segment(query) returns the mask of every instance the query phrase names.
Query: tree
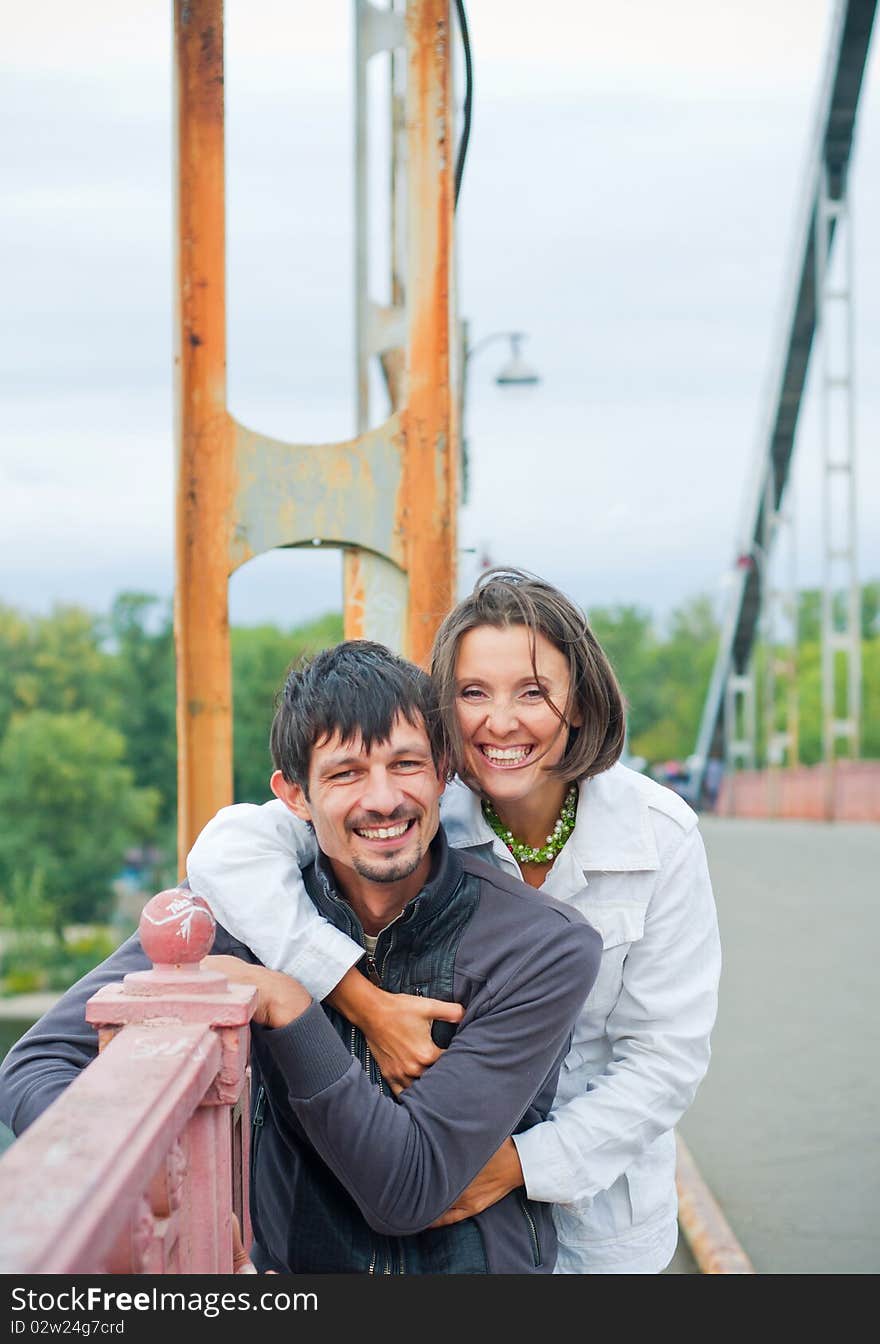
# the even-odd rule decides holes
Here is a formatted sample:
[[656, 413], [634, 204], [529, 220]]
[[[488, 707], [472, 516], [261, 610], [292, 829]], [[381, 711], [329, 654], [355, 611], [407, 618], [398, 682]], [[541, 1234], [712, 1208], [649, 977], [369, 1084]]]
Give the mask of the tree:
[[301, 657], [331, 646], [342, 638], [342, 617], [334, 613], [286, 632], [269, 625], [233, 629], [231, 633], [233, 672], [234, 725], [234, 794], [236, 801], [262, 802], [271, 796], [268, 782], [272, 768], [269, 746], [269, 732], [274, 712], [276, 695], [283, 686], [288, 668]]
[[107, 628], [112, 652], [111, 673], [117, 710], [112, 722], [125, 737], [127, 763], [131, 766], [137, 785], [157, 790], [159, 798], [159, 823], [166, 828], [173, 823], [176, 813], [177, 780], [176, 773], [176, 721], [175, 661], [172, 620], [169, 605], [153, 595], [125, 591], [114, 600]]
[[102, 647], [105, 633], [101, 619], [78, 607], [56, 606], [49, 616], [37, 617], [22, 615], [9, 608], [0, 608], [0, 737], [13, 714], [42, 708], [55, 712], [88, 709], [99, 718], [115, 717], [116, 708], [109, 661]]
[[718, 626], [710, 598], [698, 595], [671, 613], [667, 638], [659, 637], [648, 612], [632, 606], [596, 610], [591, 617], [592, 628], [612, 660], [628, 703], [629, 749], [649, 762], [685, 758], [692, 752], [717, 646]]
[[104, 919], [112, 906], [112, 880], [122, 865], [126, 849], [143, 841], [154, 825], [159, 801], [156, 790], [135, 787], [132, 770], [124, 763], [125, 742], [121, 734], [84, 710], [59, 714], [40, 709], [12, 718], [0, 749], [0, 815], [4, 820], [0, 838], [0, 884], [7, 893], [32, 883], [50, 899], [58, 932], [69, 922]]
[[611, 661], [627, 703], [627, 718], [630, 742], [648, 729], [661, 711], [661, 689], [654, 674], [654, 664], [657, 654], [657, 641], [650, 612], [637, 606], [626, 605], [610, 608], [596, 608], [590, 614], [590, 623], [594, 633]]

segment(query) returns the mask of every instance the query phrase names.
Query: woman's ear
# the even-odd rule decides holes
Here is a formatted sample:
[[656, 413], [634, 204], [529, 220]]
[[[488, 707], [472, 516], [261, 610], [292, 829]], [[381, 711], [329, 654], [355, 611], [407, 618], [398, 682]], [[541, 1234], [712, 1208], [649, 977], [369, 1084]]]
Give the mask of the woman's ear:
[[295, 815], [304, 821], [311, 822], [311, 813], [305, 793], [299, 784], [286, 780], [280, 770], [275, 770], [270, 779], [270, 787], [277, 798]]

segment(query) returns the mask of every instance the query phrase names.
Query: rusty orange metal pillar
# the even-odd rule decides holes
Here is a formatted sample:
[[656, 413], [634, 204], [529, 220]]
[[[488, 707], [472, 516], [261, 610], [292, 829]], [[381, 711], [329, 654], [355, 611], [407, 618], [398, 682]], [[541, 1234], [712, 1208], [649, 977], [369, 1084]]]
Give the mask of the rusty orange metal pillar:
[[176, 111], [176, 290], [175, 351], [177, 460], [175, 626], [177, 669], [178, 787], [178, 859], [181, 866], [193, 840], [212, 814], [232, 800], [232, 744], [231, 679], [227, 592], [229, 519], [233, 492], [233, 440], [226, 400], [223, 0], [175, 0]]
[[400, 414], [405, 443], [400, 520], [408, 578], [407, 655], [414, 661], [426, 666], [435, 630], [455, 598], [457, 479], [456, 426], [450, 376], [454, 142], [451, 99], [450, 17], [448, 0], [411, 0], [406, 9], [407, 48], [408, 226], [406, 400]]
[[453, 162], [448, 0], [409, 0], [404, 17], [369, 5], [365, 11], [371, 42], [406, 50], [407, 253], [406, 310], [391, 311], [374, 350], [394, 365], [389, 387], [394, 403], [389, 419], [341, 443], [299, 444], [273, 439], [236, 422], [226, 408], [223, 35], [223, 0], [175, 0], [178, 159], [177, 216], [176, 410], [178, 447], [175, 614], [178, 718], [178, 839], [180, 868], [198, 832], [219, 808], [232, 801], [232, 732], [228, 578], [241, 565], [273, 548], [324, 545], [343, 548], [347, 554], [346, 630], [388, 643], [426, 664], [436, 626], [454, 600], [457, 490], [457, 400], [451, 385]]
[[[355, 0], [355, 293], [357, 430], [362, 439], [371, 426], [370, 361], [380, 361], [392, 414], [400, 419], [403, 476], [395, 503], [394, 536], [378, 552], [346, 547], [344, 577], [344, 627], [347, 638], [376, 638], [422, 663], [427, 661], [434, 630], [455, 596], [458, 391], [451, 395], [458, 373], [458, 358], [450, 362], [450, 331], [455, 329], [453, 230], [454, 201], [452, 83], [449, 0], [393, 0], [381, 10], [370, 0]], [[367, 65], [382, 53], [390, 55], [390, 304], [376, 301], [369, 292], [370, 215], [368, 157]]]

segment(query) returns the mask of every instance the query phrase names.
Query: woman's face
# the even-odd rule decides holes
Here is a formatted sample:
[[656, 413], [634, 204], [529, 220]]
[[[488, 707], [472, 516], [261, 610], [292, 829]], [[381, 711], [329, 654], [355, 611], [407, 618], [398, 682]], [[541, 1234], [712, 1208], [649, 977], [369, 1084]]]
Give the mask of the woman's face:
[[563, 757], [568, 739], [568, 729], [544, 698], [543, 690], [561, 715], [565, 710], [569, 688], [568, 662], [564, 655], [540, 633], [535, 636], [534, 667], [528, 628], [516, 625], [507, 627], [479, 626], [467, 632], [460, 641], [456, 666], [456, 708], [465, 749], [467, 774], [493, 802], [518, 801], [550, 784], [559, 789], [559, 779], [547, 780], [546, 771]]

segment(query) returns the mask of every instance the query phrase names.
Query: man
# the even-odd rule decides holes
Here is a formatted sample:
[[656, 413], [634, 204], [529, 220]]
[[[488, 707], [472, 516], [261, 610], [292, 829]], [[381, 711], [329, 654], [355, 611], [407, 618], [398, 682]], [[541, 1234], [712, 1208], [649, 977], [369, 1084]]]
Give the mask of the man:
[[[462, 1223], [432, 1227], [509, 1135], [546, 1118], [573, 1023], [598, 970], [602, 940], [580, 915], [467, 855], [450, 850], [438, 821], [444, 774], [444, 748], [433, 687], [427, 675], [373, 643], [355, 640], [325, 652], [290, 673], [272, 728], [273, 789], [292, 811], [313, 825], [319, 853], [303, 874], [311, 898], [326, 919], [366, 946], [361, 968], [389, 989], [463, 1004], [461, 1021], [439, 1060], [396, 1099], [382, 1080], [360, 1031], [331, 1006], [321, 1007], [296, 980], [253, 963], [253, 954], [218, 925], [212, 961], [232, 978], [254, 983], [260, 992], [252, 1031], [253, 1115], [251, 1205], [254, 1262], [259, 1269], [308, 1273], [550, 1273], [556, 1257], [550, 1205], [529, 1202], [521, 1188]], [[0, 1074], [0, 1114], [18, 1133], [96, 1052], [83, 1030], [83, 1004], [99, 985], [146, 964], [136, 936], [80, 983], [13, 1048]]]

